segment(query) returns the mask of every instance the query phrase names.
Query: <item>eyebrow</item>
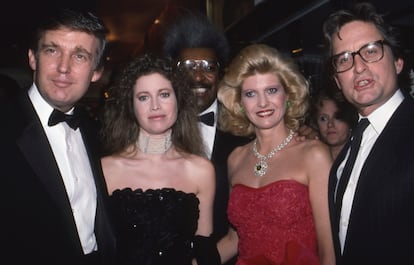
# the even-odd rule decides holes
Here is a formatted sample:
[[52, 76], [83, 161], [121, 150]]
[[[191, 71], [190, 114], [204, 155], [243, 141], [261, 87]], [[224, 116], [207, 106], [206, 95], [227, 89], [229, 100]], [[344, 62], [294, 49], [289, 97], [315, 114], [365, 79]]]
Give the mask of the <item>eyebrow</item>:
[[[79, 52], [87, 54], [88, 57], [91, 61], [93, 58], [93, 54], [86, 49], [81, 46], [76, 46], [74, 49], [75, 53], [79, 53]], [[41, 50], [42, 49], [50, 47], [55, 47], [53, 48], [61, 47], [61, 45], [57, 44], [53, 41], [49, 42], [51, 43], [47, 43], [45, 42], [40, 45]]]

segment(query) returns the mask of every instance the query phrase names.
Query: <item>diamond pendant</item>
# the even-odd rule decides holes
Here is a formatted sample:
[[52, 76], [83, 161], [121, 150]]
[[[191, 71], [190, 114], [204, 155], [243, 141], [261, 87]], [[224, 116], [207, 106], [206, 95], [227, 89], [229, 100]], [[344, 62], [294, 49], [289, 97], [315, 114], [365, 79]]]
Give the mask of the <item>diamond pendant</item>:
[[264, 160], [260, 160], [259, 162], [255, 164], [254, 169], [254, 174], [259, 177], [261, 177], [265, 175], [267, 171], [268, 166], [267, 164]]

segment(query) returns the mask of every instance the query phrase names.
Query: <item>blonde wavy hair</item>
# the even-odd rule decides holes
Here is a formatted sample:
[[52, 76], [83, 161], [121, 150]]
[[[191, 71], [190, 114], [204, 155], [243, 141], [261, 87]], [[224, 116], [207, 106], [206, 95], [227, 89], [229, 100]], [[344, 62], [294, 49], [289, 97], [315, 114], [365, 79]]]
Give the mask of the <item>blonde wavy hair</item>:
[[252, 44], [242, 49], [234, 58], [231, 62], [219, 86], [217, 99], [220, 101], [219, 122], [220, 129], [241, 136], [255, 136], [255, 127], [248, 119], [241, 104], [241, 88], [242, 84], [247, 77], [257, 74], [271, 73], [278, 76], [286, 92], [288, 100], [286, 112], [284, 118], [286, 126], [292, 130], [296, 131], [303, 122], [309, 106], [309, 83], [300, 71], [298, 66], [292, 58], [265, 44]]

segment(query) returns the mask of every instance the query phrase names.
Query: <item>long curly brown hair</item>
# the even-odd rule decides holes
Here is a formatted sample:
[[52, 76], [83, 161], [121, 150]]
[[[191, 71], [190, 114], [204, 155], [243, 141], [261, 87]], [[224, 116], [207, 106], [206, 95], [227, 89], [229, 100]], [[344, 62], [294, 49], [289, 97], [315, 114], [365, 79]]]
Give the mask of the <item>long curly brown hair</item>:
[[197, 122], [197, 112], [195, 108], [194, 97], [189, 87], [188, 75], [175, 67], [170, 59], [165, 58], [152, 54], [145, 54], [131, 60], [115, 79], [114, 83], [108, 91], [109, 95], [104, 104], [102, 119], [102, 126], [100, 132], [100, 138], [102, 145], [102, 151], [103, 155], [117, 154], [127, 150], [135, 151], [135, 144], [138, 138], [140, 126], [134, 114], [133, 101], [133, 88], [138, 78], [154, 73], [159, 73], [171, 81], [177, 101], [178, 112], [176, 121], [172, 127], [172, 142], [176, 149], [181, 152], [200, 155], [204, 156], [203, 143]]

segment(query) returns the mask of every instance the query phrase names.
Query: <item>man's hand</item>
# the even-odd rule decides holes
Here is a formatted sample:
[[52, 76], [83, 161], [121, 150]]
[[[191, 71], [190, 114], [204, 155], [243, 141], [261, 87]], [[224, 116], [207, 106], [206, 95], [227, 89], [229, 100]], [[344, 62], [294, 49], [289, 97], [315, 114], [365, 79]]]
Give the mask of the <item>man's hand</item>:
[[298, 131], [295, 135], [295, 139], [298, 141], [303, 141], [307, 139], [319, 139], [319, 135], [318, 131], [307, 125], [302, 125], [298, 130]]

